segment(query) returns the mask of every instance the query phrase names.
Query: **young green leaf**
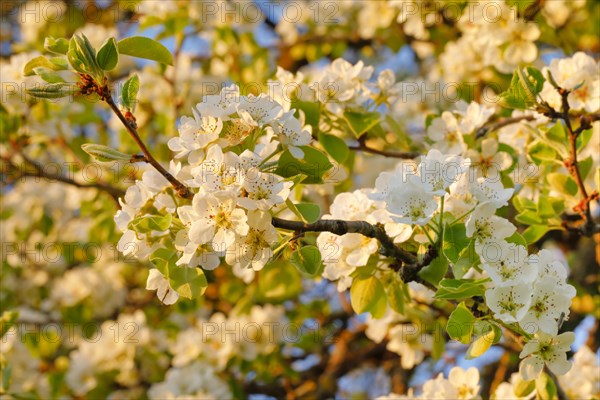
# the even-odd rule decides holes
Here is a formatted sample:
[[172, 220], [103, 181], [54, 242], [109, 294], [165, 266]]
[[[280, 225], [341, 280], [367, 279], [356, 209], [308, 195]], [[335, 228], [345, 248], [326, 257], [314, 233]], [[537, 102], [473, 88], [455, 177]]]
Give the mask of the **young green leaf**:
[[100, 68], [106, 71], [112, 70], [117, 66], [118, 62], [118, 56], [117, 43], [115, 39], [111, 37], [107, 39], [99, 50], [96, 59], [98, 64]]
[[34, 70], [35, 74], [39, 76], [45, 81], [49, 83], [64, 83], [65, 81], [62, 77], [55, 72], [46, 68], [42, 67], [35, 67]]
[[66, 55], [68, 51], [69, 47], [69, 40], [62, 38], [55, 38], [50, 36], [45, 38], [44, 44], [44, 48], [48, 51], [58, 54]]
[[134, 231], [138, 233], [148, 233], [154, 231], [161, 232], [167, 230], [171, 226], [172, 218], [171, 214], [168, 213], [162, 216], [160, 215], [148, 215], [136, 218], [129, 223], [129, 227]]
[[322, 269], [322, 265], [321, 254], [318, 248], [315, 246], [310, 245], [301, 247], [291, 255], [290, 262], [296, 266], [300, 271], [305, 273], [311, 276], [319, 275]]
[[91, 75], [97, 79], [100, 79], [103, 75], [97, 63], [95, 50], [85, 35], [81, 34], [76, 34], [71, 39], [69, 43], [69, 49], [67, 53], [67, 57], [72, 67], [78, 72]]
[[321, 213], [320, 207], [318, 205], [310, 203], [299, 203], [295, 205], [302, 216], [304, 220], [308, 223], [312, 223], [317, 221], [320, 217]]
[[33, 97], [45, 99], [50, 99], [61, 98], [69, 95], [75, 93], [76, 87], [67, 83], [61, 82], [57, 83], [53, 83], [45, 85], [41, 87], [37, 87], [31, 88], [26, 90], [27, 93]]
[[344, 162], [347, 158], [349, 154], [349, 150], [348, 146], [345, 141], [338, 137], [333, 135], [323, 133], [319, 133], [319, 142], [331, 157], [340, 164]]
[[131, 161], [131, 156], [104, 145], [88, 143], [82, 145], [81, 148], [87, 153], [91, 156], [98, 161], [102, 162], [121, 161]]
[[137, 95], [139, 88], [139, 80], [138, 75], [134, 74], [126, 80], [123, 86], [121, 93], [121, 102], [123, 106], [132, 111], [134, 111], [137, 100]]
[[358, 138], [370, 129], [374, 127], [379, 122], [380, 118], [380, 114], [377, 112], [368, 112], [364, 113], [352, 111], [344, 111], [344, 117], [350, 129], [354, 134]]
[[194, 299], [202, 295], [206, 289], [208, 285], [206, 277], [201, 268], [196, 267], [178, 266], [169, 264], [169, 282], [171, 287], [181, 296], [190, 299]]
[[468, 344], [470, 343], [476, 319], [467, 308], [463, 302], [452, 312], [449, 318], [446, 329], [451, 338], [459, 341], [464, 344]]
[[358, 277], [354, 279], [350, 290], [351, 302], [352, 307], [357, 314], [360, 314], [369, 311], [373, 312], [378, 310], [381, 299], [386, 300], [385, 291], [381, 282], [374, 275], [369, 277], [363, 278]]
[[161, 63], [169, 65], [173, 65], [173, 59], [172, 55], [166, 47], [160, 43], [150, 38], [139, 36], [132, 37], [126, 38], [118, 42], [118, 53], [135, 57], [152, 60]]
[[25, 76], [29, 76], [36, 75], [35, 68], [42, 67], [50, 70], [55, 71], [65, 70], [66, 68], [56, 64], [51, 61], [47, 58], [43, 56], [39, 56], [29, 61], [25, 66], [23, 71]]

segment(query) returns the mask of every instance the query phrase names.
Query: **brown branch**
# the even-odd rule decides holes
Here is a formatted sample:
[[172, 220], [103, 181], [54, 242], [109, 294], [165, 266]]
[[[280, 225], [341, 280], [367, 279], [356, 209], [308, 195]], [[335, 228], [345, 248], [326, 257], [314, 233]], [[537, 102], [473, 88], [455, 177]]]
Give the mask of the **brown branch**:
[[[179, 181], [160, 164], [152, 155], [140, 137], [137, 131], [137, 126], [135, 122], [135, 118], [128, 112], [127, 116], [123, 114], [113, 99], [107, 84], [100, 86], [97, 82], [91, 81], [95, 86], [95, 90], [99, 95], [103, 101], [105, 101], [120, 120], [130, 135], [136, 143], [146, 158], [144, 161], [150, 164], [162, 175], [168, 180], [175, 189], [178, 195], [183, 198], [192, 199], [193, 195], [189, 188]], [[82, 76], [82, 81], [84, 84], [92, 78], [88, 76]]]
[[10, 168], [17, 172], [15, 179], [20, 179], [26, 177], [32, 177], [43, 178], [49, 181], [55, 181], [67, 184], [80, 188], [90, 188], [102, 191], [110, 195], [118, 205], [118, 198], [124, 196], [125, 192], [118, 188], [101, 182], [87, 183], [81, 183], [71, 178], [55, 173], [51, 173], [44, 170], [39, 164], [25, 156], [24, 154], [20, 153], [21, 157], [34, 169], [31, 171], [20, 171], [22, 168], [17, 165], [8, 157], [2, 157], [2, 159], [7, 165]]
[[598, 114], [585, 115], [581, 116], [580, 120], [581, 124], [576, 130], [573, 129], [569, 114], [570, 108], [568, 100], [569, 90], [558, 87], [556, 89], [561, 97], [562, 109], [558, 117], [564, 121], [569, 140], [570, 158], [564, 161], [565, 166], [571, 175], [575, 180], [582, 195], [582, 201], [576, 206], [574, 210], [580, 213], [584, 219], [584, 223], [581, 228], [581, 233], [588, 236], [600, 231], [600, 225], [594, 223], [591, 213], [590, 205], [591, 201], [598, 199], [598, 193], [596, 190], [589, 196], [583, 181], [579, 167], [577, 149], [577, 137], [585, 130], [591, 128], [591, 124], [600, 118]]
[[409, 159], [413, 159], [419, 156], [421, 154], [417, 152], [396, 152], [392, 151], [380, 150], [370, 147], [365, 143], [367, 135], [364, 135], [359, 138], [358, 145], [347, 146], [350, 150], [359, 151], [367, 153], [380, 155], [386, 157], [392, 158]]
[[487, 124], [480, 128], [476, 132], [476, 138], [478, 139], [483, 137], [487, 134], [495, 131], [507, 126], [524, 121], [531, 121], [536, 118], [532, 115], [524, 115], [520, 116], [502, 119], [490, 124]]
[[383, 255], [392, 257], [405, 263], [413, 265], [418, 261], [416, 256], [396, 246], [393, 241], [385, 232], [383, 226], [379, 225], [373, 225], [364, 221], [324, 220], [320, 220], [310, 224], [304, 223], [300, 221], [291, 221], [273, 217], [272, 221], [273, 227], [299, 232], [330, 232], [340, 236], [349, 233], [359, 233], [367, 237], [374, 238], [381, 242]]

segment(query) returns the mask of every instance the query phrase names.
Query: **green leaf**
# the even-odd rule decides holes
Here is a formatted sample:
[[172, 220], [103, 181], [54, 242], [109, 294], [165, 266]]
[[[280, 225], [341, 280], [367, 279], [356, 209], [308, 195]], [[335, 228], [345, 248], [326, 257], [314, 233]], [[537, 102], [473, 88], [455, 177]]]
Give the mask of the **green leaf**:
[[418, 274], [419, 276], [435, 286], [437, 286], [441, 279], [445, 276], [448, 269], [448, 260], [443, 256], [438, 256], [428, 265], [420, 270]]
[[150, 38], [139, 36], [135, 36], [120, 40], [118, 43], [118, 53], [140, 58], [147, 59], [169, 65], [173, 65], [173, 59], [172, 55], [166, 47], [160, 43]]
[[176, 253], [174, 250], [165, 248], [159, 248], [152, 253], [149, 257], [150, 262], [152, 262], [161, 273], [168, 279], [170, 274], [169, 267], [169, 263], [176, 263]]
[[188, 267], [184, 266], [170, 265], [170, 271], [169, 282], [171, 287], [181, 296], [190, 299], [194, 299], [202, 295], [208, 286], [207, 280], [204, 273], [201, 268], [195, 267]]
[[527, 242], [525, 238], [520, 234], [517, 232], [514, 233], [509, 237], [505, 239], [508, 243], [519, 245], [526, 247], [527, 247]]
[[31, 96], [38, 98], [49, 99], [61, 98], [75, 93], [76, 87], [67, 83], [60, 82], [58, 83], [53, 83], [45, 85], [41, 87], [36, 87], [25, 90]]
[[137, 100], [137, 95], [139, 88], [139, 80], [138, 75], [134, 74], [126, 80], [123, 86], [121, 93], [121, 102], [123, 106], [132, 111], [134, 111]]
[[546, 138], [554, 142], [564, 145], [567, 141], [567, 135], [564, 126], [562, 122], [558, 121], [554, 126], [545, 133]]
[[340, 138], [336, 136], [323, 133], [319, 133], [319, 142], [331, 157], [340, 164], [344, 162], [347, 158], [349, 154], [349, 150], [348, 146], [345, 141]]
[[148, 233], [154, 231], [162, 232], [167, 230], [171, 225], [172, 219], [172, 215], [168, 213], [162, 216], [158, 215], [148, 215], [136, 218], [129, 223], [129, 227], [133, 230], [138, 233]]
[[[258, 290], [255, 297], [260, 301], [278, 302], [293, 298], [301, 292], [302, 288], [302, 276], [298, 269], [289, 262], [283, 258], [269, 263], [263, 268], [258, 276]], [[252, 305], [256, 304], [256, 299], [252, 299]]]
[[111, 37], [106, 40], [100, 48], [96, 57], [97, 62], [100, 68], [106, 71], [113, 70], [117, 66], [118, 62], [118, 58], [119, 54], [117, 48], [117, 43], [115, 39]]
[[301, 247], [291, 255], [290, 260], [300, 271], [305, 273], [311, 276], [316, 276], [320, 274], [323, 266], [321, 257], [321, 253], [317, 247], [312, 245], [307, 246], [303, 246]]
[[576, 196], [579, 190], [577, 184], [574, 179], [570, 176], [562, 173], [549, 173], [547, 176], [548, 183], [549, 183], [551, 188], [552, 188], [558, 192], [570, 196]]
[[177, 254], [174, 250], [166, 248], [159, 248], [150, 255], [149, 259], [156, 267], [169, 281], [169, 285], [181, 296], [189, 299], [193, 299], [203, 294], [208, 284], [204, 272], [199, 267], [193, 267], [179, 266], [176, 264], [177, 258]]
[[350, 129], [354, 134], [358, 138], [370, 129], [374, 127], [379, 122], [380, 118], [380, 114], [377, 112], [370, 112], [364, 113], [352, 111], [344, 111], [344, 117]]
[[323, 183], [322, 178], [325, 173], [330, 170], [333, 166], [325, 154], [312, 147], [306, 146], [300, 146], [304, 153], [304, 159], [295, 159], [288, 150], [284, 151], [278, 160], [278, 164], [275, 173], [283, 177], [296, 177], [299, 173], [307, 176], [301, 183]]
[[405, 305], [404, 288], [403, 290], [404, 283], [400, 281], [393, 281], [388, 287], [387, 293], [388, 299], [389, 304], [392, 309], [398, 313], [403, 315], [405, 311]]
[[484, 280], [460, 279], [444, 279], [439, 282], [439, 288], [434, 297], [438, 299], [455, 300], [467, 298], [471, 298], [477, 296], [483, 296], [485, 291]]
[[556, 151], [550, 146], [541, 141], [538, 140], [529, 145], [527, 149], [527, 152], [536, 165], [540, 165], [545, 161], [554, 161], [556, 158]]
[[468, 344], [470, 343], [476, 319], [468, 309], [463, 302], [451, 313], [446, 328], [447, 332], [450, 337], [464, 344]]
[[522, 212], [515, 216], [516, 221], [517, 221], [523, 224], [529, 225], [540, 224], [544, 221], [540, 218], [535, 210], [526, 210]]
[[541, 72], [537, 69], [533, 67], [525, 67], [524, 69], [518, 68], [513, 75], [509, 88], [500, 95], [500, 105], [508, 108], [521, 109], [529, 108], [537, 103], [537, 96], [541, 91], [545, 80]]
[[53, 53], [66, 55], [68, 51], [69, 47], [69, 40], [62, 38], [55, 38], [50, 36], [45, 38], [44, 44], [44, 48], [48, 51]]
[[81, 34], [76, 34], [71, 39], [69, 43], [69, 49], [67, 53], [67, 57], [72, 67], [78, 72], [91, 75], [95, 78], [99, 80], [103, 75], [96, 61], [96, 53], [94, 48], [85, 35]]
[[589, 174], [592, 169], [594, 162], [592, 156], [588, 156], [587, 158], [578, 161], [579, 170], [581, 175], [582, 180], [585, 180]]
[[102, 162], [121, 161], [131, 161], [131, 156], [116, 150], [107, 146], [96, 144], [87, 143], [82, 145], [81, 148], [88, 154], [98, 161]]
[[295, 205], [302, 216], [304, 220], [308, 223], [312, 223], [320, 219], [321, 211], [318, 205], [310, 203], [299, 203]]
[[310, 102], [294, 99], [291, 104], [291, 108], [303, 111], [305, 116], [305, 123], [311, 125], [313, 129], [313, 134], [317, 133], [318, 131], [320, 119], [320, 104], [317, 102]]
[[531, 225], [523, 232], [523, 236], [529, 244], [537, 242], [540, 239], [549, 231], [553, 229], [557, 229], [547, 225]]
[[536, 210], [536, 203], [526, 198], [518, 196], [514, 196], [512, 200], [512, 202], [515, 208], [518, 212], [522, 212], [526, 210], [527, 209], [532, 210]]
[[459, 260], [462, 250], [470, 244], [471, 239], [466, 236], [466, 227], [464, 223], [459, 223], [452, 225], [447, 225], [444, 231], [444, 239], [442, 249], [443, 253], [449, 261], [454, 263]]
[[366, 312], [377, 313], [380, 311], [380, 304], [382, 300], [386, 302], [385, 294], [385, 290], [379, 279], [374, 276], [364, 278], [358, 277], [354, 279], [350, 290], [351, 304], [355, 312], [359, 314]]
[[46, 68], [42, 67], [38, 67], [34, 68], [34, 73], [39, 76], [45, 81], [49, 83], [65, 83], [65, 80], [59, 75], [55, 72]]
[[49, 70], [56, 71], [64, 70], [67, 69], [52, 62], [47, 58], [43, 56], [38, 56], [27, 63], [24, 68], [23, 72], [25, 76], [29, 76], [36, 75], [35, 69], [39, 67], [45, 68]]
[[579, 151], [586, 147], [593, 135], [593, 129], [589, 129], [584, 131], [577, 137], [576, 142], [576, 146], [578, 151]]

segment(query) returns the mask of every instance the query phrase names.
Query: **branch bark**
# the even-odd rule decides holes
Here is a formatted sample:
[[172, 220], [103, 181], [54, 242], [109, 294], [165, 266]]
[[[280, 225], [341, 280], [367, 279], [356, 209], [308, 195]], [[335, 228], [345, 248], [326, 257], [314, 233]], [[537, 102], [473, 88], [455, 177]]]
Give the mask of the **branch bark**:
[[532, 115], [525, 115], [521, 116], [501, 119], [491, 124], [487, 124], [477, 130], [476, 135], [477, 139], [484, 137], [487, 133], [493, 132], [507, 126], [524, 121], [531, 121], [536, 118]]
[[584, 115], [580, 117], [580, 126], [574, 131], [569, 115], [570, 107], [568, 100], [569, 90], [558, 87], [556, 89], [561, 97], [562, 109], [558, 117], [564, 121], [567, 132], [569, 143], [570, 159], [564, 161], [565, 166], [577, 184], [582, 196], [581, 203], [574, 209], [582, 215], [584, 222], [581, 228], [581, 233], [587, 236], [590, 236], [597, 232], [600, 232], [600, 224], [595, 224], [591, 212], [590, 205], [591, 201], [598, 199], [598, 192], [596, 191], [589, 195], [582, 178], [578, 160], [577, 147], [577, 139], [582, 132], [591, 128], [592, 123], [600, 119], [600, 114], [597, 113], [588, 115]]
[[364, 221], [324, 220], [317, 221], [311, 224], [307, 224], [299, 221], [291, 221], [273, 217], [272, 222], [274, 227], [298, 232], [330, 232], [340, 236], [349, 233], [358, 233], [368, 237], [377, 239], [382, 245], [382, 254], [402, 261], [407, 264], [416, 265], [418, 261], [416, 256], [400, 248], [394, 244], [392, 239], [385, 233], [385, 229], [380, 225], [373, 225]]

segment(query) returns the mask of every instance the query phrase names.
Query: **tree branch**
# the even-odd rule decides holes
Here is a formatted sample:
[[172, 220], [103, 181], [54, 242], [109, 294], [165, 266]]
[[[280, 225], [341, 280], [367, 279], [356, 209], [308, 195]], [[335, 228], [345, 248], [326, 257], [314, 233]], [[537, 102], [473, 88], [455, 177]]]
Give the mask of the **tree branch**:
[[534, 115], [525, 115], [521, 116], [502, 119], [495, 122], [491, 124], [487, 124], [480, 128], [476, 132], [476, 138], [478, 139], [483, 137], [487, 134], [495, 131], [507, 126], [524, 121], [531, 121], [535, 119]]
[[150, 164], [162, 175], [168, 180], [175, 189], [178, 195], [183, 198], [192, 199], [193, 195], [189, 188], [179, 181], [162, 166], [151, 154], [141, 139], [137, 131], [137, 126], [135, 122], [135, 118], [128, 112], [127, 116], [123, 114], [113, 99], [109, 88], [105, 81], [102, 87], [89, 76], [82, 75], [82, 83], [89, 86], [98, 93], [101, 99], [106, 102], [122, 123], [130, 135], [134, 140], [146, 158], [144, 161]]
[[380, 155], [391, 158], [409, 159], [413, 159], [419, 156], [421, 154], [417, 152], [397, 152], [382, 150], [380, 150], [370, 147], [365, 143], [367, 134], [365, 134], [358, 139], [358, 145], [347, 146], [351, 150]]
[[10, 168], [17, 172], [15, 180], [25, 177], [32, 177], [43, 178], [50, 181], [56, 181], [71, 185], [80, 188], [93, 188], [105, 192], [110, 195], [118, 205], [118, 199], [126, 193], [123, 190], [101, 182], [87, 183], [80, 183], [71, 178], [55, 173], [51, 173], [46, 171], [38, 164], [34, 161], [27, 158], [24, 154], [20, 153], [21, 157], [33, 168], [33, 171], [19, 171], [23, 168], [17, 165], [8, 157], [2, 157], [2, 159], [8, 166]]
[[379, 225], [373, 225], [364, 221], [324, 220], [319, 220], [312, 224], [308, 224], [298, 221], [290, 221], [274, 217], [272, 223], [274, 227], [299, 232], [330, 232], [339, 236], [349, 233], [359, 233], [367, 237], [374, 238], [381, 242], [383, 255], [391, 257], [402, 261], [407, 264], [416, 265], [418, 261], [416, 256], [396, 246], [391, 238], [385, 232], [383, 226]]
[[580, 213], [584, 219], [584, 223], [581, 229], [581, 233], [588, 236], [600, 231], [600, 225], [594, 223], [591, 213], [590, 205], [591, 201], [598, 199], [598, 193], [596, 190], [589, 196], [583, 181], [579, 167], [577, 149], [577, 137], [585, 130], [591, 128], [591, 124], [600, 118], [599, 114], [582, 115], [580, 119], [581, 125], [574, 131], [569, 115], [570, 107], [568, 100], [569, 90], [558, 87], [556, 89], [561, 97], [562, 109], [558, 117], [564, 121], [569, 140], [570, 158], [564, 161], [565, 166], [571, 175], [575, 180], [582, 195], [580, 203], [576, 206], [574, 210]]

